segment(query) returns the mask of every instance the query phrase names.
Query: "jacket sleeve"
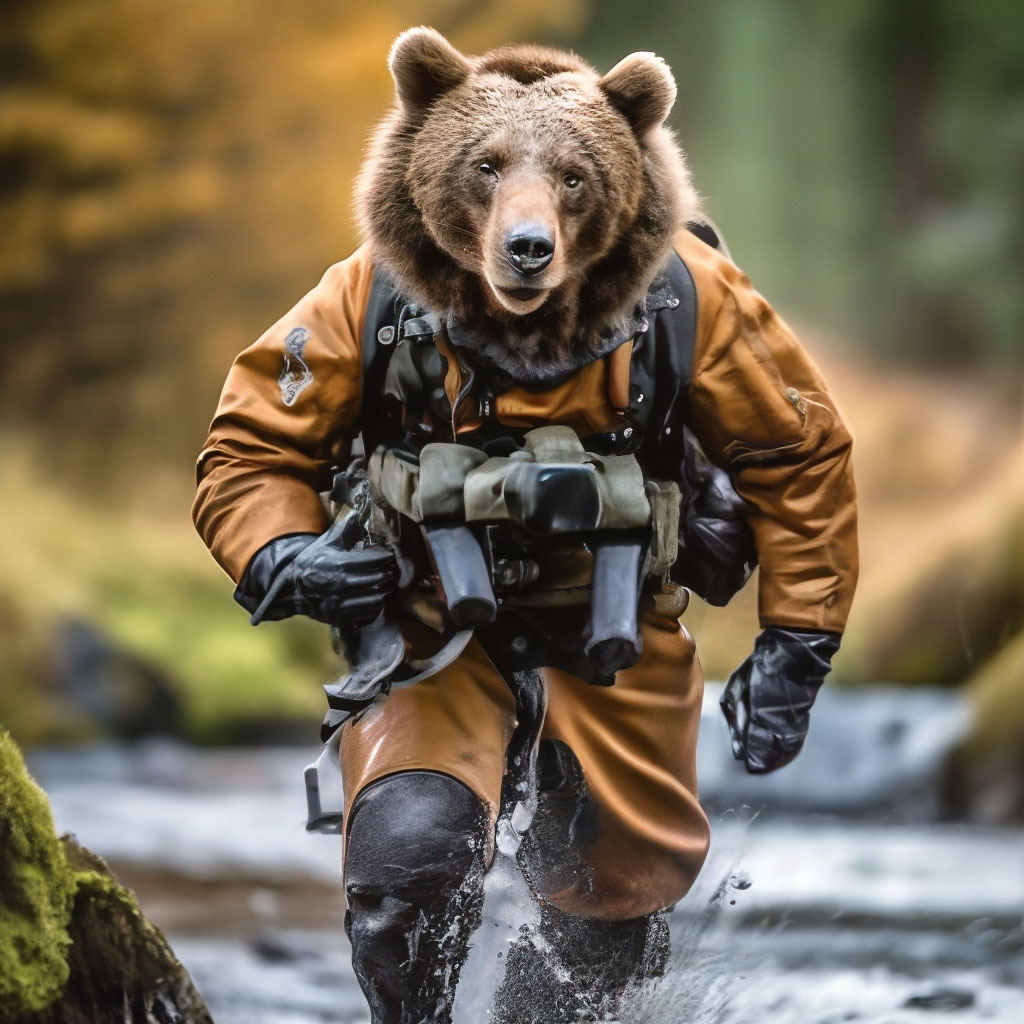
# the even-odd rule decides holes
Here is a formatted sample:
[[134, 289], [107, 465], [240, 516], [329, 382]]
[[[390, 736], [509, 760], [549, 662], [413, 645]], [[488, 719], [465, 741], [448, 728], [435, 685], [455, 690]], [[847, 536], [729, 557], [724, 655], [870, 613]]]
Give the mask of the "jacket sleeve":
[[727, 471], [747, 504], [759, 554], [759, 617], [762, 625], [844, 632], [858, 573], [856, 494], [851, 461], [852, 438], [820, 375], [787, 326], [733, 264], [692, 236], [676, 244], [693, 276], [697, 292], [697, 326], [690, 400], [690, 426], [711, 459]]
[[227, 377], [205, 446], [197, 461], [197, 493], [192, 510], [195, 527], [221, 566], [237, 584], [253, 554], [270, 540], [289, 533], [322, 532], [329, 523], [318, 493], [330, 487], [330, 468], [343, 457], [359, 416], [362, 385], [362, 329], [373, 269], [365, 250], [359, 250], [350, 258], [330, 268], [317, 286], [259, 339], [236, 358]]

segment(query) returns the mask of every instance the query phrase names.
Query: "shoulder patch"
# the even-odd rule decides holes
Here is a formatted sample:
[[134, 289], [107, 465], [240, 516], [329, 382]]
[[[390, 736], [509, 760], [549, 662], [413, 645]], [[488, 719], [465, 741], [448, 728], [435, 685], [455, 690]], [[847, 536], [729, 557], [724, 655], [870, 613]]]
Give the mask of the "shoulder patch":
[[303, 351], [311, 335], [307, 328], [300, 326], [292, 329], [285, 338], [284, 347], [284, 364], [278, 382], [281, 391], [283, 404], [287, 406], [293, 405], [299, 395], [313, 380], [312, 372], [303, 358]]

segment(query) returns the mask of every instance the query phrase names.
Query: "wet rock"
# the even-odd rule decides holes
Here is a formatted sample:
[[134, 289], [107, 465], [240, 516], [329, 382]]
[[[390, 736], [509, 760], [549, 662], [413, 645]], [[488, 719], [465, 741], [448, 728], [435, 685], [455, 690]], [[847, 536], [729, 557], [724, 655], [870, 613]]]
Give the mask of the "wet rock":
[[97, 626], [78, 619], [66, 619], [57, 628], [54, 642], [53, 661], [53, 680], [58, 707], [71, 719], [86, 723], [98, 733], [121, 739], [133, 739], [152, 734], [180, 735], [181, 729], [181, 710], [179, 700], [171, 682], [148, 662], [120, 647]]
[[255, 937], [250, 943], [250, 950], [261, 960], [268, 963], [291, 963], [310, 958], [320, 959], [310, 948], [304, 948], [288, 936], [281, 933], [266, 931]]
[[951, 989], [939, 989], [931, 993], [913, 996], [907, 999], [903, 1004], [904, 1008], [910, 1008], [941, 1011], [965, 1009], [974, 1005], [976, 997], [971, 990]]

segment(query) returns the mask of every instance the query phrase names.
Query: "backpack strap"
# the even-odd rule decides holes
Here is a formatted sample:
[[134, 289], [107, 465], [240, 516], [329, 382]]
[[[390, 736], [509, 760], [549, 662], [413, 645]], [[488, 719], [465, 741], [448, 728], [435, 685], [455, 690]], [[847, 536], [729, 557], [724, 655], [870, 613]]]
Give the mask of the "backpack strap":
[[667, 301], [667, 308], [653, 318], [660, 335], [654, 354], [656, 380], [660, 385], [655, 392], [654, 419], [651, 425], [656, 433], [671, 437], [671, 424], [681, 422], [693, 377], [695, 346], [697, 327], [697, 292], [691, 272], [679, 255], [673, 252], [667, 267], [667, 278], [673, 294]]
[[733, 260], [730, 251], [722, 233], [716, 223], [709, 218], [705, 217], [700, 220], [688, 222], [686, 226], [690, 232], [730, 260]]
[[673, 252], [661, 276], [648, 295], [646, 330], [635, 339], [630, 366], [629, 402], [626, 412], [627, 428], [635, 430], [638, 436], [634, 446], [643, 448], [644, 462], [651, 475], [675, 479], [682, 451], [683, 433], [676, 425], [681, 422], [692, 379], [696, 330], [697, 296], [692, 276], [682, 259]]
[[397, 340], [400, 309], [404, 301], [390, 277], [382, 268], [375, 267], [366, 308], [362, 341], [364, 394], [376, 395], [381, 393], [391, 355]]
[[[690, 388], [693, 381], [698, 309], [698, 299], [693, 276], [681, 257], [673, 252], [659, 280], [648, 296], [649, 327], [635, 342], [630, 369], [630, 402], [626, 418], [638, 428], [645, 448], [645, 460], [652, 474], [675, 478], [685, 446], [698, 444], [687, 429], [677, 426], [685, 421]], [[686, 228], [699, 239], [731, 259], [720, 230], [710, 220], [688, 222]]]
[[[653, 401], [644, 421], [642, 463], [650, 476], [681, 482], [683, 497], [679, 528], [679, 554], [671, 570], [672, 579], [695, 592], [711, 604], [722, 606], [745, 584], [758, 560], [755, 540], [746, 519], [746, 505], [733, 486], [727, 473], [707, 460], [698, 440], [685, 425], [694, 371], [698, 300], [694, 279], [684, 261], [674, 252], [663, 275], [673, 295], [664, 308], [652, 317], [650, 329], [639, 339], [631, 371], [631, 409], [641, 410], [644, 403], [638, 401], [645, 388], [653, 388]], [[719, 233], [713, 232], [714, 242], [703, 234], [706, 224], [687, 225], [695, 235], [727, 255]]]
[[406, 301], [386, 271], [377, 265], [374, 270], [365, 312], [362, 341], [362, 361], [363, 371], [362, 390], [363, 400], [360, 420], [363, 451], [367, 454], [373, 451], [388, 432], [389, 426], [384, 417], [379, 398], [383, 392], [389, 364], [398, 340], [400, 316]]

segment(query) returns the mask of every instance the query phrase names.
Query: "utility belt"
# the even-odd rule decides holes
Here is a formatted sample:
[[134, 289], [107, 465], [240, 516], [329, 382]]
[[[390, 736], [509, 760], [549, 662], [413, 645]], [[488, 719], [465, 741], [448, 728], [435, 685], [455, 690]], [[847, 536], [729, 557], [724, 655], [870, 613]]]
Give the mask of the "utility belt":
[[549, 425], [527, 432], [522, 448], [504, 458], [461, 444], [430, 443], [415, 454], [380, 447], [368, 460], [368, 482], [386, 507], [419, 529], [431, 572], [428, 578], [455, 629], [478, 628], [495, 622], [500, 607], [590, 605], [583, 650], [604, 676], [635, 663], [641, 653], [636, 614], [642, 585], [647, 580], [662, 586], [677, 555], [680, 491], [677, 483], [646, 480], [634, 455], [589, 454], [571, 428]]

